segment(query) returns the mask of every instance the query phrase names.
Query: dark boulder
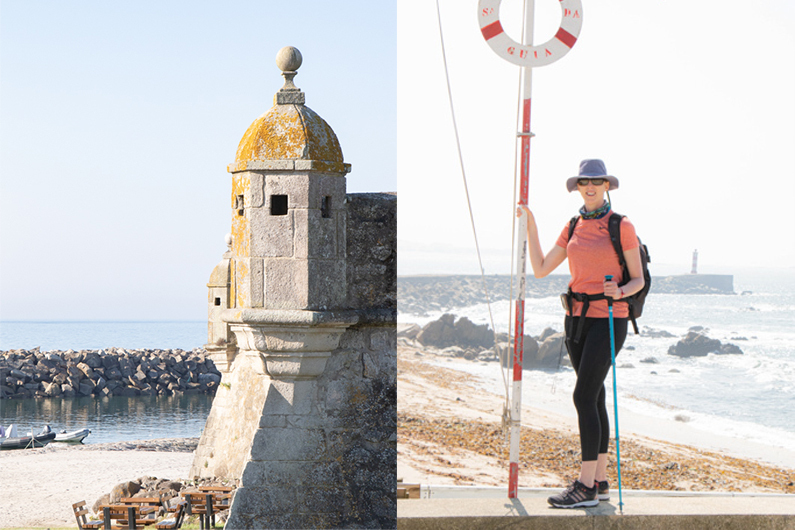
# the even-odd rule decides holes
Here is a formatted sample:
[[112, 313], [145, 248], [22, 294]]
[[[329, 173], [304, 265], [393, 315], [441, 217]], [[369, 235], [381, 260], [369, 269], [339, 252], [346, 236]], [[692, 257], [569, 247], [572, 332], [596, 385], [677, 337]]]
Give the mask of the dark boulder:
[[695, 331], [691, 331], [675, 345], [670, 347], [668, 351], [668, 355], [673, 355], [681, 357], [692, 357], [705, 356], [711, 353], [720, 351], [721, 345], [720, 340], [712, 339], [704, 335]]

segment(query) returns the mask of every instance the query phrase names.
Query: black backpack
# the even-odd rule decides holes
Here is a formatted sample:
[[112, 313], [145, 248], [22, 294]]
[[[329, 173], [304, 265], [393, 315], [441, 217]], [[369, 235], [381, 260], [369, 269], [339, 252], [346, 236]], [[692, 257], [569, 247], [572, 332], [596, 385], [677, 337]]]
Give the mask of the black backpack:
[[[647, 246], [638, 238], [641, 262], [644, 281], [644, 285], [641, 290], [621, 300], [628, 302], [630, 319], [632, 323], [635, 334], [639, 334], [639, 330], [635, 319], [641, 317], [646, 297], [650, 289], [651, 283], [651, 277], [648, 266], [651, 261]], [[611, 241], [622, 269], [622, 280], [619, 284], [620, 287], [630, 281], [630, 275], [624, 259], [621, 243], [620, 230], [621, 221], [625, 216], [616, 213], [612, 213], [608, 221], [608, 230]], [[569, 240], [571, 239], [576, 225], [581, 216], [576, 216], [571, 219], [569, 227]]]

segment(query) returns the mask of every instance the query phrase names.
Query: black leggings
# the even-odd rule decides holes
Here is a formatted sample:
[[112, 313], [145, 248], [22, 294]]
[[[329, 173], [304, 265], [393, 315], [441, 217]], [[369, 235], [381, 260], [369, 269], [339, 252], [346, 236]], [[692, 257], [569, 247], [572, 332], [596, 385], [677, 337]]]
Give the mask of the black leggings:
[[[605, 392], [604, 381], [611, 366], [611, 350], [608, 318], [585, 318], [585, 322], [579, 342], [575, 342], [573, 336], [576, 332], [581, 317], [573, 317], [567, 316], [565, 321], [566, 343], [572, 365], [577, 375], [577, 379], [573, 395], [573, 401], [577, 410], [583, 461], [596, 461], [599, 453], [607, 453], [609, 438], [609, 422], [605, 402]], [[627, 332], [627, 318], [614, 318], [616, 355], [623, 345]]]

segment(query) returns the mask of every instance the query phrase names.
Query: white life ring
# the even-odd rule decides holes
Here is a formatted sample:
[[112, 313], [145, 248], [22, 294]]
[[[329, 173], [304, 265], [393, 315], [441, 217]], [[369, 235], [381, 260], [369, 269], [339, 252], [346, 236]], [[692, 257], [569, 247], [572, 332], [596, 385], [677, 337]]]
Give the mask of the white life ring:
[[483, 35], [489, 45], [500, 57], [519, 66], [534, 67], [547, 65], [563, 57], [574, 45], [579, 35], [582, 25], [582, 9], [581, 0], [559, 0], [562, 12], [560, 28], [554, 37], [545, 43], [533, 46], [525, 45], [515, 41], [505, 33], [499, 19], [499, 7], [502, 0], [479, 0], [478, 9], [479, 24]]

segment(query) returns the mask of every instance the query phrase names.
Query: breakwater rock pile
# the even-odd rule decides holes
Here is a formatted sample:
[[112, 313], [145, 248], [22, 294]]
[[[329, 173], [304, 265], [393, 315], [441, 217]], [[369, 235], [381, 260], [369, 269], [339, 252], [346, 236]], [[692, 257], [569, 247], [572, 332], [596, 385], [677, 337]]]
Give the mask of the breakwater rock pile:
[[[399, 312], [424, 315], [434, 311], [443, 311], [487, 302], [486, 291], [489, 295], [488, 299], [492, 302], [511, 299], [511, 277], [506, 275], [477, 276], [471, 275], [451, 275], [447, 276], [400, 276], [397, 281]], [[526, 298], [554, 296], [566, 291], [570, 277], [566, 275], [551, 275], [540, 280], [528, 276], [526, 287]], [[514, 284], [513, 291], [518, 288]]]
[[0, 351], [0, 398], [36, 398], [93, 396], [97, 397], [173, 395], [196, 393], [214, 394], [221, 380], [221, 375], [204, 349], [198, 348], [191, 351], [175, 350], [132, 350], [116, 348], [106, 350], [56, 351], [42, 352], [37, 348], [32, 350], [20, 350]]

